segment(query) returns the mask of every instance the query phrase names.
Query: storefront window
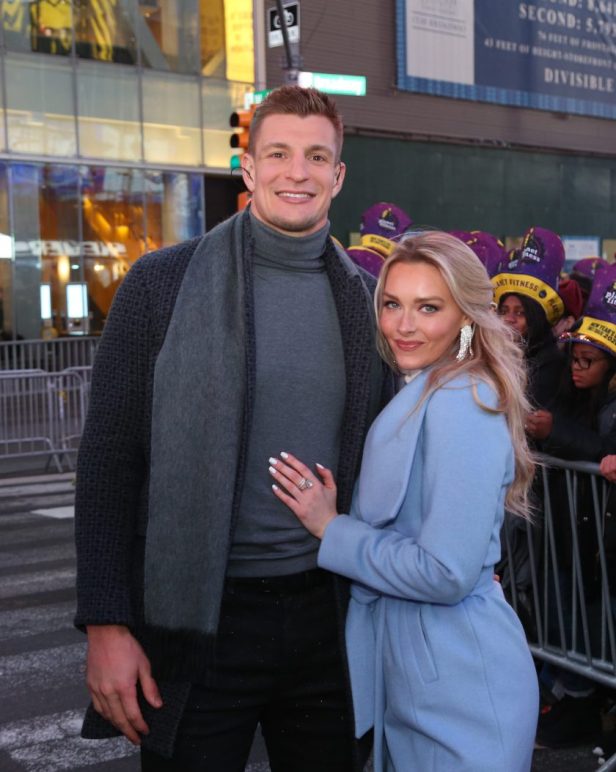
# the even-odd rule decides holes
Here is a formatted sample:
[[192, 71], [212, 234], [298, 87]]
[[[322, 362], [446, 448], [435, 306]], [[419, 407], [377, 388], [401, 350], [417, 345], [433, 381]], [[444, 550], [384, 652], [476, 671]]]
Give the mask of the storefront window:
[[204, 232], [202, 175], [192, 174], [152, 172], [147, 172], [145, 179], [147, 229], [147, 247], [148, 251], [180, 242], [200, 235]]
[[72, 13], [71, 0], [31, 0], [29, 4], [30, 26], [30, 43], [32, 51], [58, 55], [70, 55], [72, 46]]
[[200, 38], [201, 74], [205, 77], [224, 79], [226, 71], [225, 46], [225, 5], [224, 0], [200, 0], [199, 4], [200, 16]]
[[15, 251], [13, 281], [13, 295], [12, 300], [15, 337], [26, 339], [39, 338], [41, 334], [40, 309], [41, 261], [42, 239], [39, 211], [39, 190], [42, 185], [42, 171], [40, 166], [25, 164], [15, 164], [11, 166], [11, 181], [14, 247]]
[[140, 16], [137, 31], [143, 66], [161, 70], [169, 70], [180, 73], [197, 73], [199, 69], [199, 41], [198, 0], [142, 0], [139, 4]]
[[[14, 259], [14, 281], [12, 297], [16, 336], [24, 338], [56, 337], [67, 332], [68, 322], [66, 301], [68, 284], [81, 281], [80, 248], [78, 238], [78, 170], [72, 167], [45, 165], [16, 164], [11, 167], [13, 207]], [[42, 287], [45, 291], [49, 306], [43, 300]]]
[[76, 53], [80, 58], [127, 64], [135, 64], [137, 60], [135, 26], [139, 17], [134, 0], [74, 0]]
[[146, 250], [143, 173], [137, 170], [99, 167], [82, 167], [83, 276], [88, 288], [91, 333], [101, 332], [115, 292], [131, 266]]
[[26, 52], [31, 50], [30, 31], [30, 17], [29, 6], [21, 0], [3, 0], [0, 4], [2, 16], [2, 22], [4, 41], [7, 50], [12, 51], [19, 51]]
[[13, 339], [13, 305], [12, 300], [13, 266], [14, 251], [9, 219], [8, 195], [8, 179], [7, 168], [5, 164], [0, 164], [0, 341]]
[[76, 146], [72, 73], [69, 62], [49, 57], [31, 57], [14, 54], [5, 58], [8, 131], [8, 145], [11, 152], [71, 157], [76, 155]]
[[228, 168], [232, 152], [229, 143], [229, 117], [232, 112], [243, 105], [244, 95], [250, 88], [249, 84], [206, 79], [202, 81], [203, 126], [204, 142], [204, 162], [206, 166]]
[[153, 163], [189, 165], [193, 166], [202, 164], [201, 139], [199, 113], [199, 85], [197, 81], [176, 76], [159, 73], [144, 72], [142, 84], [143, 92], [144, 144], [145, 161]]
[[137, 74], [133, 68], [116, 66], [112, 67], [92, 62], [80, 62], [77, 71], [80, 151], [82, 156], [115, 160], [138, 161], [142, 159], [141, 137], [139, 117], [139, 103]]
[[41, 168], [40, 173], [41, 186], [39, 198], [39, 213], [41, 242], [33, 248], [40, 252], [41, 262], [41, 283], [48, 286], [51, 303], [50, 318], [45, 318], [44, 309], [41, 309], [41, 328], [44, 338], [75, 332], [84, 333], [87, 329], [87, 318], [76, 321], [70, 317], [67, 299], [70, 285], [82, 282], [82, 269], [79, 238], [79, 177], [77, 167], [49, 165]]

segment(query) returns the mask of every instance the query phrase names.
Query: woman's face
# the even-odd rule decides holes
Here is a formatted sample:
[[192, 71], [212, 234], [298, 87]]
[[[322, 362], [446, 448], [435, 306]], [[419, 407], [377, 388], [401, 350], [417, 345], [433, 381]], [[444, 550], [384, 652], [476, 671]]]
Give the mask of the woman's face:
[[585, 389], [592, 388], [601, 384], [604, 380], [608, 372], [610, 365], [610, 360], [609, 355], [592, 345], [581, 343], [575, 343], [572, 347], [570, 362], [572, 379], [575, 386], [580, 389]]
[[401, 371], [417, 370], [433, 364], [448, 350], [459, 335], [461, 327], [470, 322], [456, 303], [438, 269], [426, 263], [399, 263], [393, 265], [387, 275], [383, 289], [382, 305], [379, 318], [380, 329], [388, 343]]
[[528, 328], [525, 311], [524, 307], [518, 295], [513, 294], [509, 294], [502, 299], [499, 304], [498, 313], [504, 320], [508, 324], [514, 328], [522, 336], [526, 335]]

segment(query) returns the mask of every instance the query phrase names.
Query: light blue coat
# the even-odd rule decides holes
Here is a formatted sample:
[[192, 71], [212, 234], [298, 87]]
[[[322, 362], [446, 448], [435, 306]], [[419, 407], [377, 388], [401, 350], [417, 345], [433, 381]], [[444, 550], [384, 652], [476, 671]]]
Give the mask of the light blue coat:
[[[350, 516], [339, 515], [328, 525], [319, 552], [319, 565], [354, 580], [346, 628], [357, 737], [375, 727], [375, 771], [392, 770], [402, 772], [527, 772], [530, 768], [538, 711], [537, 676], [519, 620], [504, 598], [499, 584], [493, 580], [493, 567], [500, 555], [499, 533], [504, 514], [504, 499], [514, 471], [513, 451], [505, 418], [478, 407], [468, 377], [460, 377], [436, 391], [415, 410], [428, 376], [424, 371], [398, 393], [376, 420], [367, 437], [361, 471]], [[477, 384], [478, 398], [489, 407], [497, 405], [494, 390], [485, 383]]]

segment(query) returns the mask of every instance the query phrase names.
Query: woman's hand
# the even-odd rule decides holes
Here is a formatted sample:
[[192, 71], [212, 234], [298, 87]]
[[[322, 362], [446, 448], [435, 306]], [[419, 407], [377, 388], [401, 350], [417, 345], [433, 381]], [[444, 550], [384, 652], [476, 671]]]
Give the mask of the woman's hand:
[[275, 481], [272, 487], [274, 494], [290, 508], [307, 530], [320, 540], [328, 524], [337, 516], [336, 503], [337, 488], [331, 471], [319, 464], [315, 465], [323, 482], [319, 481], [307, 466], [290, 454], [282, 452], [280, 459], [269, 458], [269, 471]]
[[616, 483], [616, 455], [607, 455], [601, 460], [600, 465], [600, 472], [609, 482]]
[[552, 413], [546, 410], [536, 410], [528, 415], [525, 425], [525, 429], [528, 434], [535, 439], [544, 440], [551, 434], [553, 425], [553, 418]]

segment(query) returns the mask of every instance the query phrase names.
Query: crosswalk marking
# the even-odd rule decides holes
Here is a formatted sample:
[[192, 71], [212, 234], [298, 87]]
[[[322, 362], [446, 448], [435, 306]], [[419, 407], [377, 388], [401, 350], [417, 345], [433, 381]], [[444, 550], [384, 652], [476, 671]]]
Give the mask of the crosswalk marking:
[[33, 514], [58, 519], [69, 519], [74, 518], [74, 506], [66, 506], [60, 507], [33, 510]]

